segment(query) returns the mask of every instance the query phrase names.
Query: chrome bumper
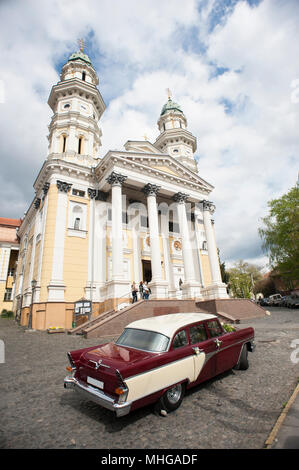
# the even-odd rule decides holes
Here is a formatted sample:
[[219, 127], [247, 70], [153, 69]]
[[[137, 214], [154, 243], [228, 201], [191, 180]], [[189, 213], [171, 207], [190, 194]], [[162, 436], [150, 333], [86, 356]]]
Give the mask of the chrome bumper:
[[117, 417], [126, 416], [130, 411], [132, 402], [128, 402], [120, 403], [116, 402], [115, 400], [96, 388], [82, 382], [73, 377], [67, 376], [64, 380], [64, 388], [72, 388], [76, 390], [80, 395], [87, 399], [92, 401], [105, 408], [115, 412]]

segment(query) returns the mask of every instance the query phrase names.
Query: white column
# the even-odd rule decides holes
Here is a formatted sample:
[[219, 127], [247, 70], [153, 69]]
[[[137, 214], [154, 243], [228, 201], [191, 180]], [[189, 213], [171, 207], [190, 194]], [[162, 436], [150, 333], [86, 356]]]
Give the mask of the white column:
[[228, 297], [226, 289], [226, 285], [222, 281], [218, 255], [217, 250], [216, 242], [212, 225], [211, 218], [211, 213], [213, 213], [216, 207], [209, 201], [202, 201], [203, 205], [203, 217], [205, 230], [206, 234], [208, 253], [210, 264], [211, 273], [212, 281], [212, 285], [206, 289], [209, 298], [226, 298]]
[[168, 282], [163, 280], [162, 276], [161, 257], [160, 246], [159, 229], [156, 196], [160, 188], [159, 186], [149, 183], [143, 188], [143, 192], [147, 195], [147, 203], [149, 226], [150, 239], [151, 257], [151, 262], [152, 278], [150, 283], [150, 287], [152, 292], [151, 297], [154, 298], [165, 298], [168, 294]]
[[48, 194], [50, 183], [46, 182], [43, 188], [44, 196], [45, 199], [44, 204], [41, 225], [41, 237], [39, 255], [38, 266], [37, 279], [36, 277], [37, 283], [37, 285], [34, 291], [34, 297], [36, 302], [40, 302], [41, 277], [43, 263], [42, 263], [45, 238], [45, 229], [47, 216], [48, 198], [47, 194]]
[[152, 282], [158, 281], [162, 281], [161, 255], [160, 250], [159, 227], [158, 222], [158, 216], [156, 199], [156, 195], [160, 187], [152, 184], [147, 184], [144, 189], [144, 191], [147, 197], [147, 202], [149, 225], [150, 238], [151, 258]]
[[112, 280], [110, 283], [110, 290], [107, 296], [114, 298], [118, 298], [125, 294], [127, 289], [129, 293], [129, 281], [124, 280], [123, 267], [123, 254], [122, 231], [122, 185], [127, 177], [123, 175], [112, 172], [107, 179], [108, 183], [112, 186], [112, 256]]
[[170, 255], [169, 240], [169, 211], [167, 206], [167, 209], [162, 208], [161, 215], [161, 232], [163, 245], [164, 259], [164, 267], [166, 280], [168, 281], [168, 290], [170, 298], [176, 296], [176, 291], [172, 263]]
[[183, 294], [186, 297], [195, 298], [193, 297], [199, 298], [201, 294], [200, 293], [200, 284], [195, 278], [195, 273], [192, 247], [190, 238], [185, 202], [188, 196], [189, 195], [179, 192], [172, 197], [177, 203], [177, 208], [180, 231], [180, 233], [182, 240], [182, 249], [184, 266], [185, 280], [182, 286]]
[[204, 201], [203, 206], [203, 218], [207, 241], [208, 253], [210, 262], [212, 281], [213, 283], [217, 283], [222, 282], [221, 278], [221, 274], [220, 270], [216, 244], [211, 221], [211, 212], [214, 212], [215, 209], [213, 205], [207, 201]]
[[134, 202], [129, 205], [127, 213], [128, 213], [129, 223], [129, 227], [131, 231], [133, 251], [133, 260], [134, 274], [133, 279], [137, 285], [142, 281], [141, 264], [141, 257], [140, 234], [140, 202]]
[[53, 255], [52, 264], [52, 274], [50, 282], [48, 286], [48, 301], [63, 301], [65, 288], [63, 277], [64, 255], [64, 250], [66, 227], [67, 203], [68, 199], [67, 194], [71, 186], [71, 184], [57, 180], [58, 195], [55, 230]]

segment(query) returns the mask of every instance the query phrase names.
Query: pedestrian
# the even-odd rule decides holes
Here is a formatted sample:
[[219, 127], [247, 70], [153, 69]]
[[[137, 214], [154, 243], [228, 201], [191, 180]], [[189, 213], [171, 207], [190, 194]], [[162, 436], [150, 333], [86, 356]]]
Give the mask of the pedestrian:
[[143, 287], [143, 281], [140, 281], [139, 286], [140, 299], [143, 299], [144, 298]]
[[138, 291], [134, 280], [132, 286], [131, 284], [132, 299], [132, 303], [137, 302], [138, 298], [137, 300], [137, 293]]
[[143, 285], [143, 287], [144, 299], [147, 300], [149, 299], [150, 290], [148, 286], [148, 284], [146, 281]]

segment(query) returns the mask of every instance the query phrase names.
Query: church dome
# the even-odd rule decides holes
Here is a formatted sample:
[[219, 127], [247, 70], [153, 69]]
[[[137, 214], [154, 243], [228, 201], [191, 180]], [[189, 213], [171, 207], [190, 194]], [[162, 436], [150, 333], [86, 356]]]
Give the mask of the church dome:
[[78, 60], [82, 60], [91, 65], [91, 62], [87, 54], [84, 54], [81, 50], [79, 51], [74, 53], [70, 56], [68, 60], [71, 61]]
[[183, 113], [183, 112], [179, 104], [177, 103], [176, 103], [169, 98], [167, 103], [163, 106], [161, 113], [161, 116], [168, 112], [173, 111], [177, 111], [181, 113]]

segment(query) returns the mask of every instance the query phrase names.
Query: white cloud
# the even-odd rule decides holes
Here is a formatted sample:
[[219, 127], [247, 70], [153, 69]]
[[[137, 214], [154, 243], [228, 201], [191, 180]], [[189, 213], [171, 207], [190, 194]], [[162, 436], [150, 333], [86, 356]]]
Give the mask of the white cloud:
[[100, 124], [103, 131], [101, 155], [110, 149], [121, 148], [127, 140], [142, 139], [145, 133], [152, 142], [158, 136], [157, 122], [161, 109], [167, 98], [165, 89], [169, 87], [186, 114], [190, 131], [198, 138], [199, 171], [201, 176], [216, 187], [210, 198], [216, 203], [215, 226], [222, 259], [231, 262], [238, 258], [259, 259], [261, 252], [257, 228], [267, 209], [267, 201], [287, 191], [296, 182], [298, 155], [298, 109], [296, 81], [299, 77], [299, 67], [296, 48], [299, 41], [298, 22], [299, 6], [297, 1], [266, 0], [251, 8], [246, 1], [226, 2], [211, 0], [161, 2], [156, 0], [100, 1], [57, 0], [1, 2], [0, 9], [2, 21], [0, 33], [2, 56], [0, 76], [5, 92], [5, 102], [0, 104], [0, 126], [2, 169], [0, 177], [0, 215], [20, 217], [33, 198], [32, 184], [46, 156], [47, 148], [47, 128], [52, 114], [46, 103], [52, 85], [60, 79], [55, 66], [75, 50], [77, 38], [88, 36], [89, 53], [100, 78], [100, 89], [108, 106]]

